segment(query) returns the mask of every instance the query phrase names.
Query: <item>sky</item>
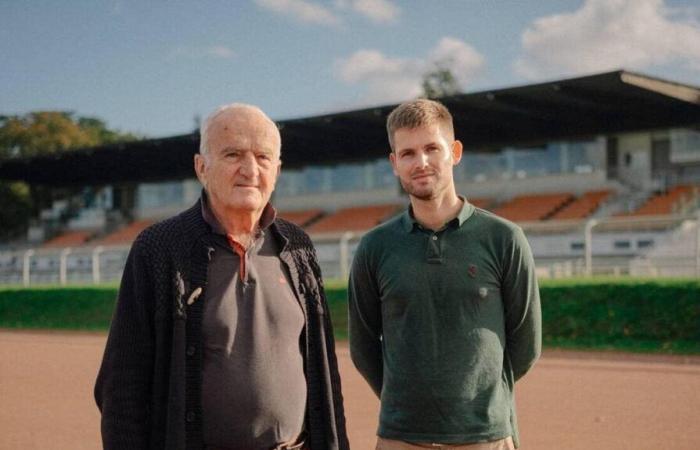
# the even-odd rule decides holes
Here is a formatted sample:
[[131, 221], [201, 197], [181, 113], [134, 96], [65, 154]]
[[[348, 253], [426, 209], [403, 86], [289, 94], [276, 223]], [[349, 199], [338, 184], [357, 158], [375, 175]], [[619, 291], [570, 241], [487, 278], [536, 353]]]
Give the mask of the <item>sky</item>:
[[419, 96], [422, 76], [439, 65], [453, 71], [463, 92], [474, 92], [622, 69], [626, 69], [700, 87], [700, 2], [696, 0], [279, 0], [182, 1], [70, 0], [0, 0], [0, 115], [24, 114], [36, 110], [60, 110], [103, 119], [109, 127], [149, 137], [163, 137], [188, 133], [217, 106], [237, 101], [258, 105], [276, 121], [398, 102]]

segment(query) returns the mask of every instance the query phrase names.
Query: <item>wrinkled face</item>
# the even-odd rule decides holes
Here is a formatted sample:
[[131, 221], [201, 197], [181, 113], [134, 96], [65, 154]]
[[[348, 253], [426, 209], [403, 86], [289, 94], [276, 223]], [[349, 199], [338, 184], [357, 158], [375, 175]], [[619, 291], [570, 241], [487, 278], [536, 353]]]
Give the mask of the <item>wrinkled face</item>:
[[280, 141], [279, 134], [273, 124], [258, 112], [245, 110], [234, 110], [221, 113], [208, 128], [208, 150], [204, 155], [196, 154], [195, 159], [195, 170], [208, 195], [212, 208], [218, 211], [261, 211], [268, 202], [273, 191], [280, 171]]
[[462, 153], [462, 146], [460, 142], [447, 138], [441, 132], [438, 124], [413, 128], [400, 128], [394, 132], [394, 149], [390, 156], [394, 174], [398, 177], [403, 188], [410, 196], [422, 200], [434, 200], [449, 192], [454, 191], [453, 166], [459, 163]]

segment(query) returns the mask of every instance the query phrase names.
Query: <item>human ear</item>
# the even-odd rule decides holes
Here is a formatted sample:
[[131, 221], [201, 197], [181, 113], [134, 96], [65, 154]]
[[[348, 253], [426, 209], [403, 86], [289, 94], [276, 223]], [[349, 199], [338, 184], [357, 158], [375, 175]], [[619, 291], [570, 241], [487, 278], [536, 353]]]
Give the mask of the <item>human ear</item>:
[[461, 160], [463, 152], [463, 145], [460, 140], [455, 140], [452, 145], [452, 153], [451, 151], [453, 165], [458, 165]]
[[396, 164], [396, 155], [392, 150], [390, 154], [389, 153], [389, 158], [391, 163], [393, 172], [395, 176], [399, 176], [398, 175]]
[[206, 187], [206, 156], [198, 153], [194, 155], [194, 167], [196, 175], [202, 186]]

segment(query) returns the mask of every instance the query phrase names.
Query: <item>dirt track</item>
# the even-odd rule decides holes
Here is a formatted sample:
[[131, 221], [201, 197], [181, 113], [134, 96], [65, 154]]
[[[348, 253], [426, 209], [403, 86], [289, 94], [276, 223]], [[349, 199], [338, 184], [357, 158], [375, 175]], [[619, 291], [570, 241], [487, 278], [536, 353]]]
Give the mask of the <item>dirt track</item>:
[[[517, 400], [523, 449], [623, 450], [700, 449], [700, 435], [697, 431], [697, 421], [700, 414], [700, 358], [632, 357], [621, 355], [600, 355], [551, 352], [540, 361], [533, 372], [517, 385]], [[105, 340], [105, 335], [85, 334], [16, 332], [0, 330], [0, 449], [100, 449], [99, 416], [92, 398], [92, 388]], [[346, 347], [338, 349], [351, 445], [354, 450], [373, 449], [378, 403], [351, 364]]]

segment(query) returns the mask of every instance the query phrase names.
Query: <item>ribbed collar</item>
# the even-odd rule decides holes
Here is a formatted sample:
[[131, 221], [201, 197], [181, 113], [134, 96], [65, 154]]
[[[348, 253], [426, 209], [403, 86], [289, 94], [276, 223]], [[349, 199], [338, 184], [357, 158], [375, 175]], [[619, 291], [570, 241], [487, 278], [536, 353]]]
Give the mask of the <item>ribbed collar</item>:
[[[462, 207], [458, 213], [457, 216], [447, 222], [439, 229], [443, 229], [449, 226], [453, 225], [457, 227], [460, 227], [470, 218], [476, 208], [471, 204], [468, 201], [464, 196], [458, 196], [463, 202]], [[409, 233], [416, 228], [422, 228], [415, 218], [411, 205], [410, 204], [406, 211], [401, 215], [401, 219], [404, 230]]]

